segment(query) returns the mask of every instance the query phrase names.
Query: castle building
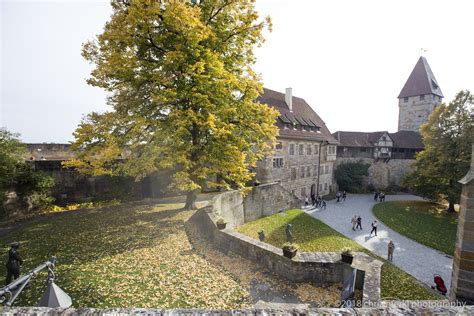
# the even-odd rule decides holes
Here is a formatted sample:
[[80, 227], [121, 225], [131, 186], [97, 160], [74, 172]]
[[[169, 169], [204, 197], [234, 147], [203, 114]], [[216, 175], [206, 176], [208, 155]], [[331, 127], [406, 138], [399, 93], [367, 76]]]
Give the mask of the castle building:
[[427, 122], [429, 116], [442, 101], [443, 95], [432, 71], [426, 59], [421, 56], [416, 64], [398, 97], [399, 103], [398, 133], [389, 133], [388, 131], [368, 132], [337, 131], [333, 135], [338, 142], [336, 168], [340, 163], [361, 161], [370, 165], [368, 183], [378, 189], [400, 186], [403, 176], [409, 171], [410, 165], [414, 160], [417, 152], [422, 151], [424, 147], [419, 130], [421, 125]]
[[323, 196], [335, 191], [333, 176], [334, 164], [336, 160], [336, 151], [337, 141], [331, 134], [324, 122], [304, 99], [292, 96], [292, 88], [287, 88], [285, 94], [265, 88], [258, 101], [277, 110], [280, 114], [276, 122], [279, 129], [279, 134], [273, 155], [259, 162], [257, 166], [257, 180], [263, 183], [279, 182], [286, 189], [302, 199], [309, 197], [313, 194]]
[[443, 95], [432, 71], [426, 59], [421, 56], [418, 61], [401, 91], [398, 97], [399, 101], [399, 110], [398, 131], [413, 131], [418, 132], [421, 125], [427, 122], [429, 116], [434, 110], [434, 108], [442, 102]]

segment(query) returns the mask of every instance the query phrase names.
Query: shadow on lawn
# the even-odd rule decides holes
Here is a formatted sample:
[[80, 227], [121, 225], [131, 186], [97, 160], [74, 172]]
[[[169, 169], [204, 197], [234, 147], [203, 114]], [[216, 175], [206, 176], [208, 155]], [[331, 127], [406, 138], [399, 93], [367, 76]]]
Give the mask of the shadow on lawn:
[[[70, 213], [46, 221], [34, 222], [19, 229], [3, 237], [0, 250], [6, 254], [10, 243], [16, 240], [21, 243], [20, 253], [26, 261], [21, 271], [25, 272], [48, 259], [53, 255], [57, 256], [61, 265], [73, 264], [78, 265], [141, 248], [151, 247], [166, 237], [184, 230], [183, 220], [178, 215], [183, 212], [178, 205], [173, 205], [173, 209], [163, 209], [167, 206], [158, 204], [153, 206], [137, 206], [125, 205]], [[1, 272], [6, 273], [2, 265]]]

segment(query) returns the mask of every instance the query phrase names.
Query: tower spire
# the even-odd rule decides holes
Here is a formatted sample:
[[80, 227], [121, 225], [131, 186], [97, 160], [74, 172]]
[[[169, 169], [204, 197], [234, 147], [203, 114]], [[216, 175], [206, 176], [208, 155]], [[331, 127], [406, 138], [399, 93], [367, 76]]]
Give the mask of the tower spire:
[[433, 111], [436, 106], [442, 102], [443, 94], [437, 81], [425, 57], [421, 56], [420, 57], [409, 77], [402, 89], [398, 97], [399, 101], [399, 119], [398, 130], [404, 130], [419, 131], [419, 127], [427, 121], [428, 117]]

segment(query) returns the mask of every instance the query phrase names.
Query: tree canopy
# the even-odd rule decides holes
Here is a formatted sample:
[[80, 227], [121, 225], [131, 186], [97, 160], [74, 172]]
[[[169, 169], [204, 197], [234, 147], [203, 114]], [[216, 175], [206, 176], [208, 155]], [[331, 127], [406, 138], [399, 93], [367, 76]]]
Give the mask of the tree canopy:
[[404, 179], [404, 184], [419, 194], [437, 200], [447, 200], [449, 204], [448, 211], [454, 212], [454, 204], [459, 202], [461, 186], [458, 182], [469, 170], [471, 158], [471, 145], [474, 138], [474, 128], [470, 117], [474, 99], [469, 91], [460, 91], [448, 105], [442, 104], [436, 108], [427, 121], [420, 129], [425, 149], [417, 154], [416, 160], [412, 165], [412, 169]]
[[364, 163], [361, 161], [357, 162], [346, 162], [339, 165], [335, 171], [335, 176], [339, 189], [354, 193], [364, 192], [364, 177], [368, 175], [368, 170], [371, 164]]
[[[255, 101], [262, 89], [260, 78], [252, 69], [255, 59], [252, 48], [263, 43], [262, 32], [266, 26], [270, 27], [270, 20], [260, 21], [254, 7], [254, 0], [211, 0], [195, 1], [175, 0], [165, 1], [132, 0], [112, 3], [113, 13], [102, 34], [83, 45], [83, 57], [95, 66], [88, 81], [91, 85], [102, 88], [110, 93], [108, 102], [114, 110], [104, 113], [92, 113], [85, 117], [75, 132], [74, 149], [78, 151], [78, 158], [65, 164], [82, 172], [96, 175], [107, 174], [125, 174], [140, 179], [160, 169], [174, 169], [173, 187], [194, 193], [205, 185], [229, 188], [231, 184], [243, 189], [253, 175], [249, 169], [271, 149], [277, 133], [275, 125], [276, 111]], [[193, 194], [188, 194], [187, 206], [193, 202]]]

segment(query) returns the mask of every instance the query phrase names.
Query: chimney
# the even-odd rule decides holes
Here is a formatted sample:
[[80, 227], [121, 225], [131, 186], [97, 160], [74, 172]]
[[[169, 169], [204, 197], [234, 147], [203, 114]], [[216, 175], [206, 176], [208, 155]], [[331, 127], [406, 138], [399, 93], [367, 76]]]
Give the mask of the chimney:
[[287, 105], [290, 110], [291, 113], [293, 109], [292, 106], [292, 88], [290, 87], [291, 88], [286, 88], [285, 99], [285, 101]]

